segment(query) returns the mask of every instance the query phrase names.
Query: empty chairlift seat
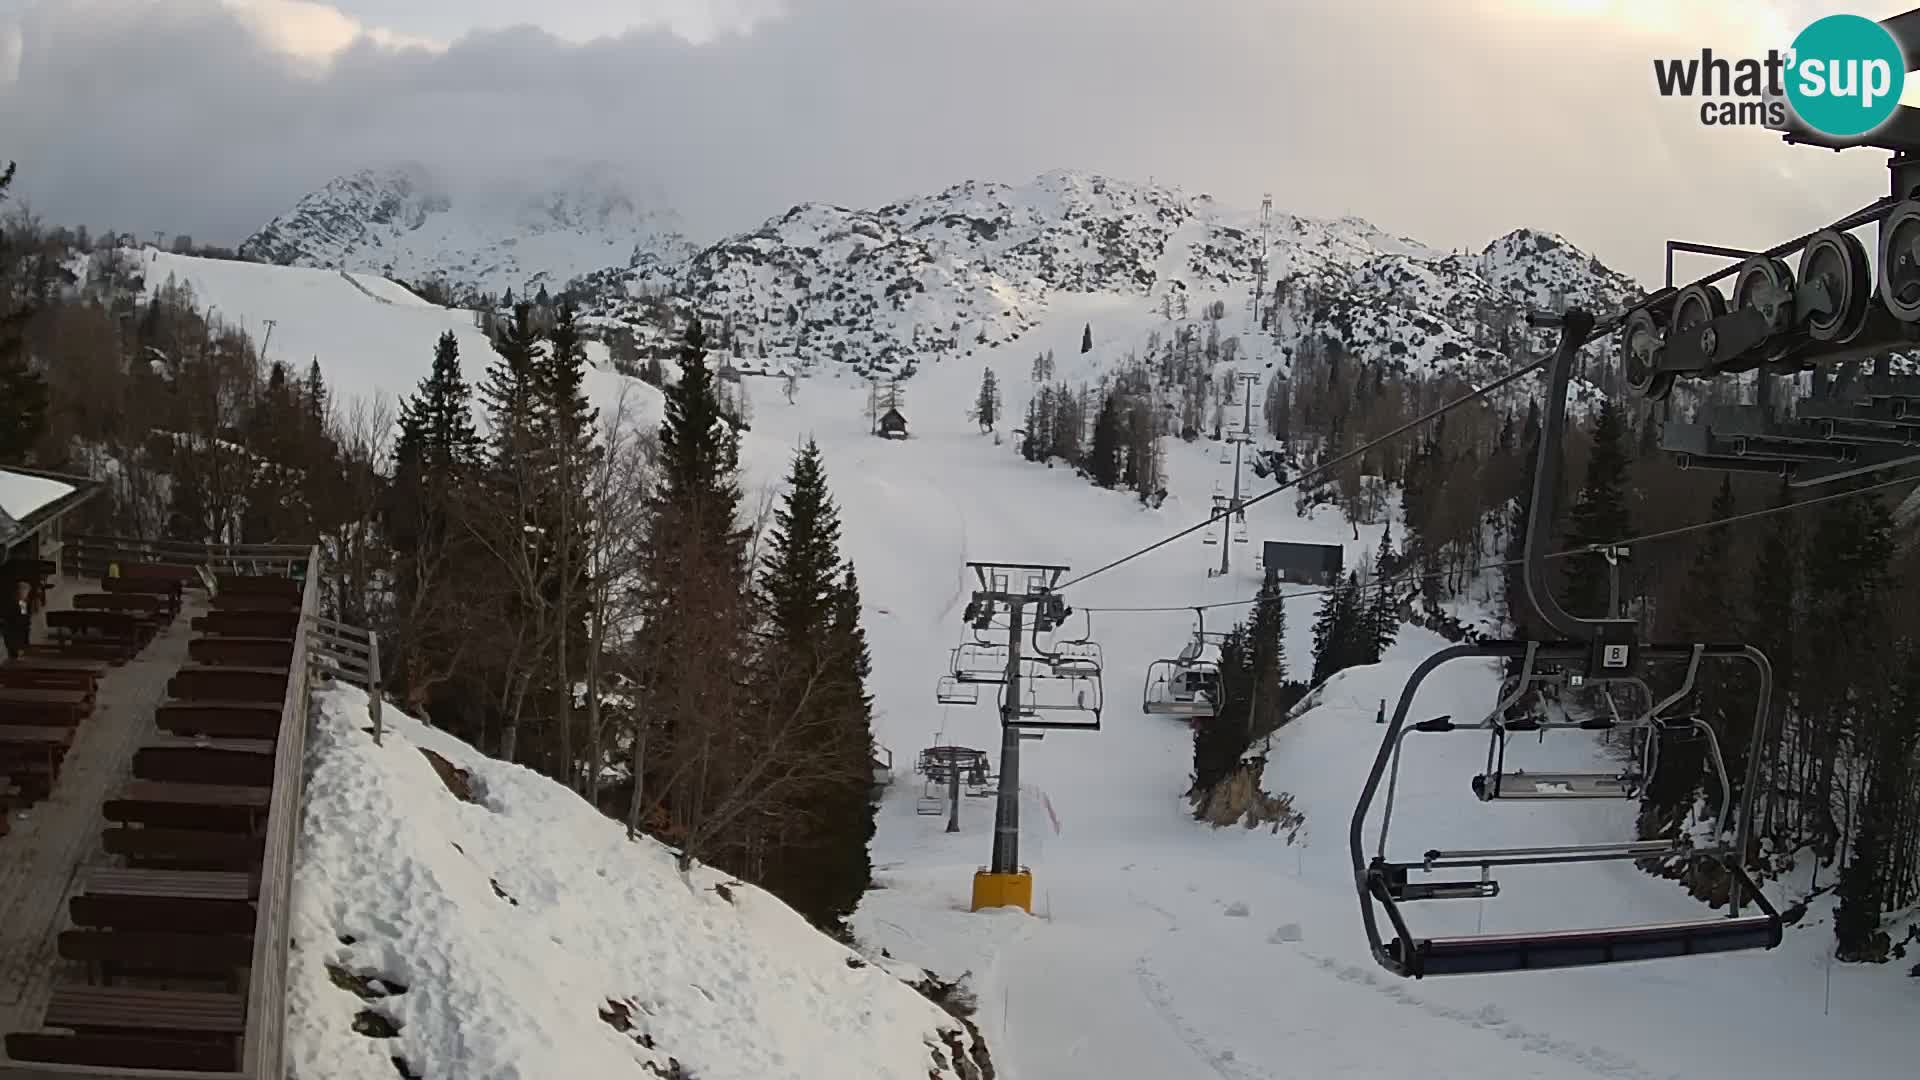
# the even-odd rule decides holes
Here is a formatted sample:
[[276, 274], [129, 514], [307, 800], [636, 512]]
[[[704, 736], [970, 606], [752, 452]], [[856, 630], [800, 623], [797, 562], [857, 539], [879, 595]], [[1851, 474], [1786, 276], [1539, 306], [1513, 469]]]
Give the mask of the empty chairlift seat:
[[1387, 948], [1407, 966], [1407, 973], [1413, 976], [1488, 973], [1581, 966], [1658, 959], [1722, 952], [1775, 948], [1781, 943], [1783, 932], [1780, 918], [1768, 909], [1760, 913], [1736, 918], [1720, 917], [1695, 921], [1566, 931], [1418, 939], [1410, 948], [1396, 937]]

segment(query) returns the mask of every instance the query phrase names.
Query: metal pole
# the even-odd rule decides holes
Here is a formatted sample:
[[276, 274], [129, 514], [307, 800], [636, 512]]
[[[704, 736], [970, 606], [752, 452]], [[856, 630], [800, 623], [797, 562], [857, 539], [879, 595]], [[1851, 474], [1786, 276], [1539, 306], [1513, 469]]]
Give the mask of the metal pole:
[[950, 810], [949, 819], [945, 831], [950, 834], [959, 832], [960, 783], [958, 761], [949, 761], [949, 792]]
[[993, 874], [1016, 874], [1020, 870], [1018, 857], [1020, 753], [1021, 649], [1025, 597], [1010, 598], [1010, 651], [1007, 672], [1006, 697], [1001, 710], [1003, 729], [1001, 776], [997, 795], [995, 829], [991, 869]]
[[383, 729], [382, 714], [382, 684], [380, 658], [377, 632], [368, 631], [368, 643], [369, 653], [367, 661], [369, 681], [369, 703], [375, 743], [381, 746]]
[[1609, 568], [1609, 597], [1607, 613], [1608, 618], [1616, 619], [1620, 617], [1620, 592], [1619, 565], [1615, 549], [1609, 548], [1606, 553], [1606, 557]]
[[1222, 518], [1222, 531], [1221, 544], [1222, 558], [1219, 573], [1222, 578], [1229, 573], [1230, 563], [1232, 515], [1238, 510], [1240, 502], [1240, 443], [1235, 442], [1235, 463], [1233, 479], [1233, 488], [1228, 507], [1229, 513]]

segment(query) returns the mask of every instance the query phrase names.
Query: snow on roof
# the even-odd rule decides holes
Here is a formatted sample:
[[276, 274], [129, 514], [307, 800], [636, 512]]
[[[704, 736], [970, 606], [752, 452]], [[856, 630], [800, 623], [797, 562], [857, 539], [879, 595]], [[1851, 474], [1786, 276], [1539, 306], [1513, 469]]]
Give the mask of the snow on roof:
[[[307, 1080], [390, 1077], [399, 1057], [410, 1074], [439, 1077], [590, 1077], [596, 1080], [653, 1080], [666, 1075], [773, 1080], [959, 1078], [946, 1040], [973, 1046], [962, 1025], [892, 974], [817, 931], [774, 897], [700, 865], [683, 879], [672, 852], [649, 837], [629, 842], [623, 828], [567, 789], [527, 769], [499, 762], [388, 707], [383, 747], [366, 730], [366, 696], [339, 685], [316, 695], [317, 710], [295, 886], [288, 1010], [290, 1070]], [[421, 751], [430, 750], [468, 773], [479, 805], [455, 799]], [[401, 1032], [395, 1039], [375, 1040], [354, 1031], [355, 1017], [367, 1010], [383, 1013]], [[380, 979], [392, 992], [371, 1002], [339, 986], [337, 978]]]
[[76, 491], [74, 486], [63, 482], [6, 469], [0, 469], [0, 513], [16, 521], [24, 520], [28, 515]]

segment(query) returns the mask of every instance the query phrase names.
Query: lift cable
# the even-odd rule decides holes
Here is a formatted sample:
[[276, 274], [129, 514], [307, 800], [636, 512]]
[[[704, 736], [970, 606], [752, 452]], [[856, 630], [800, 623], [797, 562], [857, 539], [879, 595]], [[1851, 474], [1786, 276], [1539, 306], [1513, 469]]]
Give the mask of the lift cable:
[[1486, 396], [1548, 366], [1554, 358], [1550, 355], [1516, 369], [1480, 388], [1443, 404], [1370, 441], [1300, 473], [1261, 494], [1242, 501], [1239, 507], [1220, 511], [1204, 521], [1056, 586], [1057, 590], [1062, 591], [1202, 530], [1253, 505], [1298, 485], [1304, 481], [1327, 473], [1412, 430]]
[[[1846, 499], [1920, 481], [1920, 477], [1904, 476], [1848, 491], [1830, 494], [1807, 500], [1705, 521], [1613, 542], [1598, 547], [1630, 547], [1663, 540]], [[1171, 613], [1243, 607], [1259, 602], [1254, 598], [1205, 604], [1149, 607], [1075, 608], [1079, 611], [1093, 613]], [[1524, 559], [1509, 559], [1482, 563], [1459, 571], [1448, 571], [1397, 579], [1405, 581], [1423, 581], [1453, 576], [1457, 573], [1475, 574], [1488, 570], [1523, 565]], [[1336, 591], [1337, 587], [1319, 587], [1280, 594], [1282, 600], [1323, 595]], [[1562, 550], [1543, 557], [1547, 559], [1561, 559], [1597, 551], [1594, 545]]]

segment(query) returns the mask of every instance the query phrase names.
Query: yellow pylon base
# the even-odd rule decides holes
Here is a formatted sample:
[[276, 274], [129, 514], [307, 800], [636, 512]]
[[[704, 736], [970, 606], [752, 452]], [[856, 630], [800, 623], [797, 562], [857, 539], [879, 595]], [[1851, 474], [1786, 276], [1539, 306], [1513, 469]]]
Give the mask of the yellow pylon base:
[[1005, 907], [1016, 907], [1031, 914], [1033, 882], [1031, 873], [1025, 870], [1016, 873], [1000, 874], [979, 870], [974, 876], [972, 894], [972, 910], [977, 912], [983, 909]]

